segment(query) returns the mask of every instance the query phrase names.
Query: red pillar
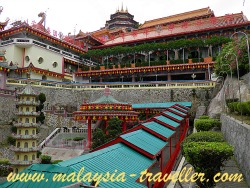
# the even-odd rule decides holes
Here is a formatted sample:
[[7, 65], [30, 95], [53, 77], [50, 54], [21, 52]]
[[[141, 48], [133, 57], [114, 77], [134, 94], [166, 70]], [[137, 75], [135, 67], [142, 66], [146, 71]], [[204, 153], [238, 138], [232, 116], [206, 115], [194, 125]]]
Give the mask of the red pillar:
[[89, 145], [88, 143], [90, 149], [91, 146], [91, 141], [92, 143], [91, 134], [91, 120], [88, 120], [88, 141]]
[[171, 136], [169, 141], [170, 145], [170, 157], [171, 159], [172, 151], [172, 138]]
[[108, 135], [107, 126], [108, 128], [108, 120], [106, 120], [105, 123], [106, 135]]
[[149, 109], [146, 109], [146, 119], [148, 119], [149, 111]]
[[122, 124], [122, 132], [125, 132], [126, 130], [126, 121], [124, 120]]

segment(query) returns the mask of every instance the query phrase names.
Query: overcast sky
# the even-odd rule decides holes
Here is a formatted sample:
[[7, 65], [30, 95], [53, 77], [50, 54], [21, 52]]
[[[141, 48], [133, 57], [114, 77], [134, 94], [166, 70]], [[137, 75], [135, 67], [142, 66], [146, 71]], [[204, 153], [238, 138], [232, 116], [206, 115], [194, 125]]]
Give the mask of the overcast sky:
[[121, 7], [123, 1], [123, 8], [128, 7], [128, 12], [134, 15], [134, 19], [140, 23], [144, 23], [144, 21], [158, 18], [202, 8], [209, 7], [213, 10], [216, 16], [219, 16], [227, 14], [243, 12], [250, 21], [250, 0], [245, 0], [245, 3], [243, 7], [244, 0], [69, 0], [71, 1], [65, 0], [0, 0], [0, 4], [3, 8], [3, 12], [0, 16], [0, 21], [3, 22], [9, 16], [10, 21], [21, 20], [27, 20], [30, 24], [34, 19], [37, 23], [40, 19], [38, 13], [47, 11], [47, 16], [46, 27], [50, 27], [51, 31], [55, 30], [59, 32], [63, 32], [65, 36], [70, 32], [74, 35], [74, 28], [76, 28], [76, 33], [78, 33], [80, 29], [84, 32], [89, 32], [97, 30], [104, 26], [106, 21], [110, 19], [110, 14], [115, 13], [117, 8]]

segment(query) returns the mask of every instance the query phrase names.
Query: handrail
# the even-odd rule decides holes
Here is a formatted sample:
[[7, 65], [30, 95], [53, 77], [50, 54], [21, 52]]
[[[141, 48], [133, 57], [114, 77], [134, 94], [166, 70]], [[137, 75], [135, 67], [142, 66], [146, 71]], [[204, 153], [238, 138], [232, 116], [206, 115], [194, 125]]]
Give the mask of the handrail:
[[[103, 82], [97, 83], [99, 82], [91, 83], [74, 83], [54, 82], [52, 81], [50, 82], [35, 80], [30, 82], [32, 86], [39, 87], [58, 88], [65, 89], [86, 90], [102, 90], [107, 87], [115, 89], [140, 89], [157, 88], [161, 89], [172, 88], [195, 88], [214, 87], [217, 83], [213, 81], [196, 81], [186, 82], [182, 81], [176, 82], [172, 81], [172, 82], [167, 81], [149, 82], [131, 82], [101, 83]], [[8, 78], [6, 84], [13, 85], [26, 85], [28, 82], [28, 80], [11, 78]]]

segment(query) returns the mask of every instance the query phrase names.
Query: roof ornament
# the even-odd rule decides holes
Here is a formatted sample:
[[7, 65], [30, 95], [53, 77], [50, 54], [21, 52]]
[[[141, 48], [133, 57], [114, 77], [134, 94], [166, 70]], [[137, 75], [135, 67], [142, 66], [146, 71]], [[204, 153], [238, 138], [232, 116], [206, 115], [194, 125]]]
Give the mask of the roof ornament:
[[123, 7], [123, 1], [122, 3], [121, 12], [124, 12]]
[[126, 5], [126, 9], [125, 12], [128, 12], [128, 9]]
[[245, 3], [245, 0], [243, 2], [243, 7]]
[[104, 96], [109, 96], [111, 93], [110, 88], [106, 87], [104, 90]]

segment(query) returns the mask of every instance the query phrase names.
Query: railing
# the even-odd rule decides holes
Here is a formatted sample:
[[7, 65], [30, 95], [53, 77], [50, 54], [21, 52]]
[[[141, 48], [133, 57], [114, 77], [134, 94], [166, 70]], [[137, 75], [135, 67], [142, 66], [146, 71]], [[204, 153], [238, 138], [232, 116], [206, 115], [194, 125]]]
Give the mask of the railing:
[[15, 123], [14, 126], [17, 127], [37, 127], [40, 125], [36, 123]]
[[17, 112], [16, 115], [19, 115], [30, 116], [28, 115], [33, 116], [37, 116], [40, 114], [37, 112]]
[[44, 148], [46, 145], [48, 140], [50, 140], [55, 137], [59, 132], [60, 134], [60, 128], [56, 128], [45, 140], [43, 140], [39, 146], [40, 149]]
[[38, 151], [40, 149], [38, 147], [26, 148], [22, 148], [13, 146], [9, 148], [13, 151], [26, 152]]
[[14, 90], [0, 89], [0, 95], [3, 94], [1, 95], [15, 96], [15, 91]]
[[10, 164], [17, 165], [29, 165], [38, 163], [40, 162], [36, 160], [28, 161], [22, 161], [18, 160], [14, 160], [10, 162], [12, 163]]
[[19, 105], [21, 104], [30, 105], [35, 105], [35, 106], [39, 105], [39, 102], [34, 101], [30, 101], [21, 100], [17, 101], [18, 106]]
[[12, 134], [13, 137], [17, 139], [36, 139], [39, 137], [36, 135], [22, 135]]
[[[115, 89], [144, 89], [157, 88], [161, 89], [174, 88], [202, 88], [215, 87], [216, 83], [217, 82], [211, 81], [194, 81], [186, 82], [182, 81], [174, 82], [175, 81], [169, 82], [165, 81], [153, 82], [120, 82], [110, 83], [112, 82], [106, 83], [99, 82], [91, 83], [72, 83], [56, 82], [50, 81], [52, 82], [47, 82], [39, 80], [35, 80], [31, 82], [31, 85], [38, 87], [46, 87], [64, 89], [88, 90], [102, 90], [107, 87]], [[29, 80], [23, 80], [11, 78], [7, 78], [7, 84], [12, 85], [26, 85], [28, 81]]]

